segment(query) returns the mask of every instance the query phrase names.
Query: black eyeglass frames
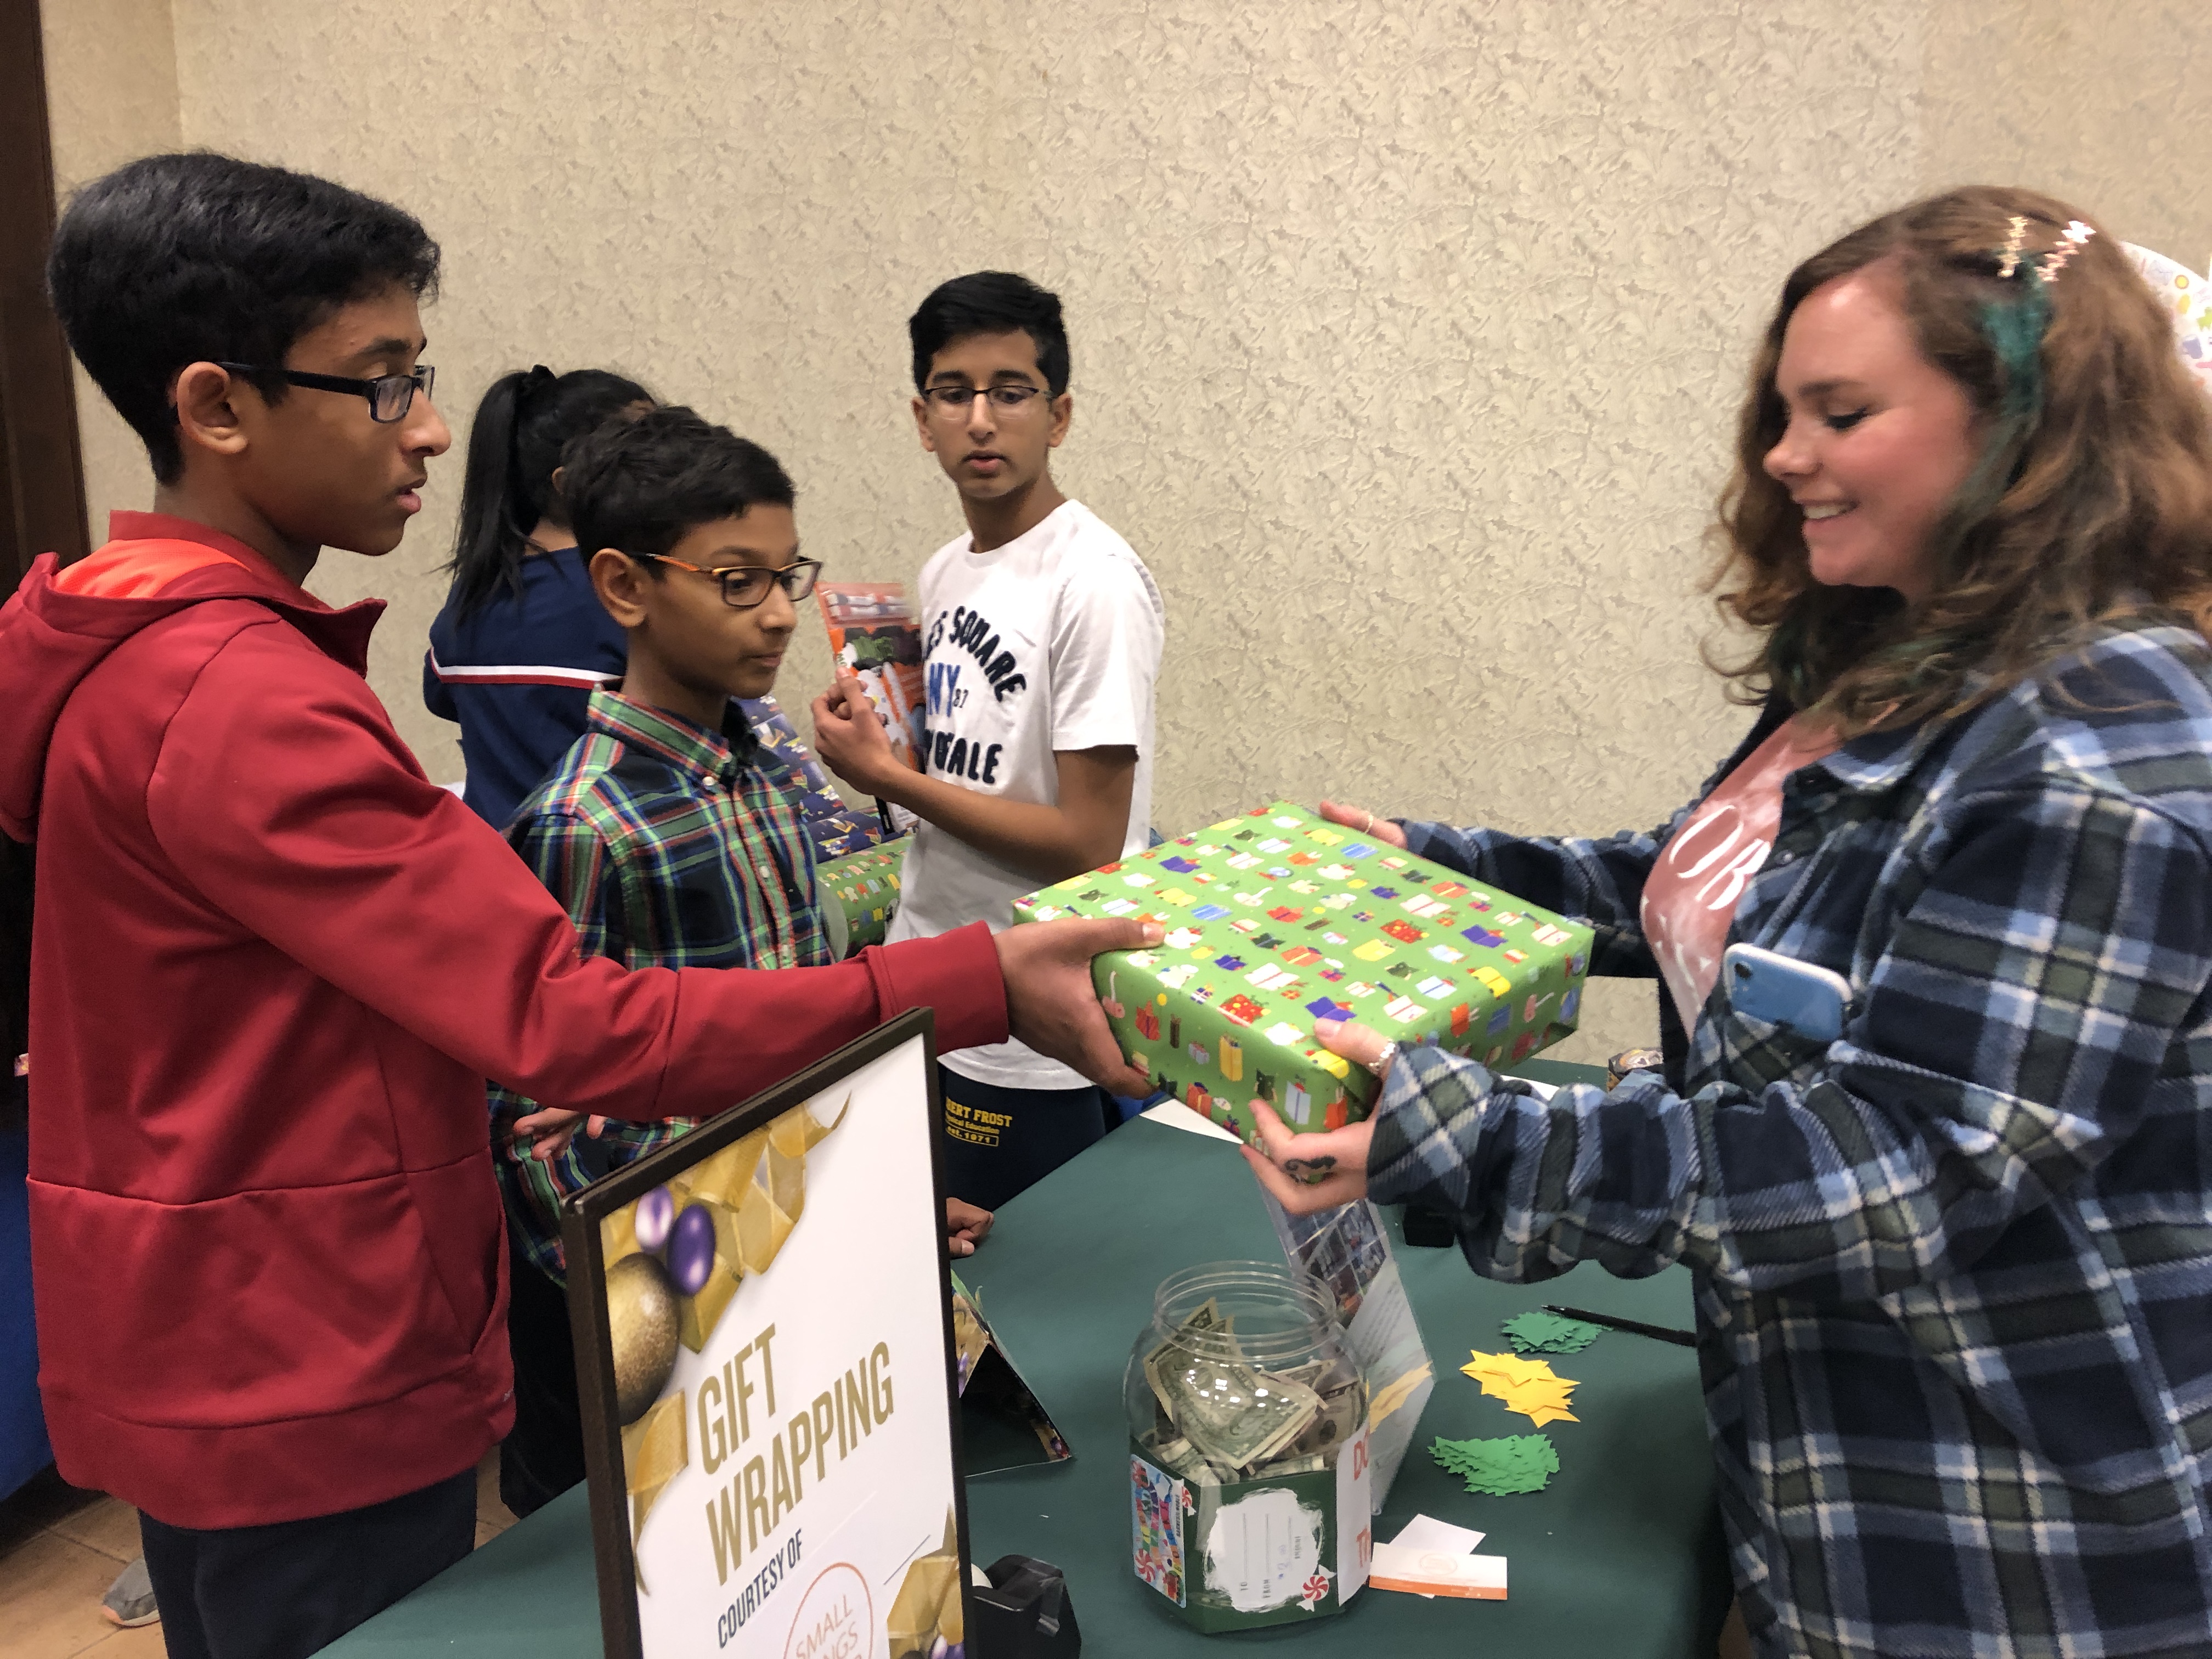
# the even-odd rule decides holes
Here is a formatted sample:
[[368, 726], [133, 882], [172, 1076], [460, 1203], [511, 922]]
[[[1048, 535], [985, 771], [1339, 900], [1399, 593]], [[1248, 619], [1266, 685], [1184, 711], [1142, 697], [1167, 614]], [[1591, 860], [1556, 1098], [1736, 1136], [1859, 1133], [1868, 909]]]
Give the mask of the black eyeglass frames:
[[1035, 398], [1043, 395], [1043, 389], [1032, 385], [1018, 383], [1004, 383], [980, 388], [963, 386], [935, 386], [926, 388], [921, 394], [936, 410], [947, 413], [964, 412], [976, 396], [987, 396], [994, 407], [1009, 411], [1018, 410]]
[[706, 568], [665, 555], [634, 554], [632, 557], [656, 560], [694, 573], [719, 578], [724, 603], [734, 608], [752, 609], [766, 600], [772, 586], [781, 586], [794, 604], [811, 596], [823, 566], [820, 561], [799, 559], [781, 568], [748, 567]]
[[425, 398], [431, 396], [435, 371], [431, 366], [419, 365], [410, 373], [366, 379], [356, 379], [220, 361], [216, 366], [234, 374], [274, 376], [292, 386], [365, 397], [369, 404], [372, 419], [380, 423], [394, 423], [404, 417], [418, 392]]

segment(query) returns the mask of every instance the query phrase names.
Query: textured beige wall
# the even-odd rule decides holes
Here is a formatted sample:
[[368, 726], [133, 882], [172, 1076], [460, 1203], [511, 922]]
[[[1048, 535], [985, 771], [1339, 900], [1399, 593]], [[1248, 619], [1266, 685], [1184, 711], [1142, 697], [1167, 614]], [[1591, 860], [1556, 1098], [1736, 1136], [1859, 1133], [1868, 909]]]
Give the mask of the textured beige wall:
[[[2205, 58], [2150, 36], [2157, 9], [1858, 0], [1407, 4], [1100, 0], [1079, 9], [994, 0], [882, 6], [487, 0], [408, 22], [362, 0], [174, 0], [177, 82], [185, 141], [327, 173], [411, 206], [447, 247], [446, 296], [429, 319], [444, 406], [458, 428], [491, 377], [531, 362], [621, 368], [769, 445], [795, 474], [805, 539], [841, 576], [903, 577], [959, 526], [956, 501], [908, 425], [903, 318], [938, 279], [987, 264], [1022, 269], [1062, 292], [1073, 330], [1077, 416], [1060, 478], [1124, 532], [1152, 567], [1170, 605], [1157, 820], [1176, 830], [1274, 794], [1335, 793], [1391, 811], [1582, 833], [1658, 821], [1741, 729], [1695, 657], [1710, 612], [1693, 590], [1747, 345], [1792, 260], [1928, 183], [2006, 175], [2075, 189], [2116, 224], [2188, 257], [2212, 244], [2212, 185], [2183, 164], [2182, 90], [2207, 83]], [[459, 487], [452, 458], [409, 544], [380, 565], [332, 555], [319, 590], [390, 596], [375, 681], [435, 775], [457, 766], [448, 729], [422, 713], [415, 676]], [[1626, 987], [1595, 998], [1583, 1054], [1649, 1037], [1651, 991]], [[815, 644], [786, 670], [785, 702], [803, 704], [827, 669]]]
[[2090, 210], [2115, 231], [2203, 271], [2212, 246], [2212, 173], [2203, 161], [2203, 139], [2212, 114], [2212, 31], [2201, 8], [2148, 0], [2014, 0], [2014, 3], [1937, 4], [1930, 11], [1923, 176], [1929, 188], [1996, 179], [2046, 190]]
[[[41, 10], [52, 149], [58, 197], [138, 155], [176, 149], [180, 142], [176, 58], [169, 0], [45, 0]], [[150, 504], [152, 482], [143, 446], [79, 368], [77, 400], [88, 520], [95, 544], [105, 536], [108, 511], [117, 507], [143, 509]]]

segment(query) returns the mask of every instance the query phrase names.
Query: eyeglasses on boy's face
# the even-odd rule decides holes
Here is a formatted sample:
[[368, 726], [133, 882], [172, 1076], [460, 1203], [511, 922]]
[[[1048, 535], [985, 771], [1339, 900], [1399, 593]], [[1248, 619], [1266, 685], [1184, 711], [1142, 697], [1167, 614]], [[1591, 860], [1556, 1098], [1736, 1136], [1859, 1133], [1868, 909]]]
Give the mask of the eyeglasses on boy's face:
[[994, 408], [1010, 412], [1020, 410], [1031, 400], [1043, 395], [1042, 387], [1018, 382], [997, 384], [981, 388], [962, 386], [935, 386], [926, 388], [922, 394], [935, 412], [946, 415], [964, 412], [977, 396], [987, 397]]
[[435, 369], [421, 364], [409, 373], [365, 379], [347, 378], [276, 368], [264, 368], [233, 362], [219, 362], [216, 366], [234, 374], [273, 376], [295, 386], [362, 396], [368, 401], [372, 420], [380, 423], [396, 423], [407, 414], [418, 391], [426, 398], [431, 395]]
[[746, 567], [706, 568], [663, 554], [632, 554], [633, 558], [656, 560], [690, 572], [719, 578], [723, 602], [734, 608], [750, 609], [765, 601], [772, 587], [779, 585], [794, 603], [811, 596], [823, 564], [819, 561], [799, 560], [780, 568]]

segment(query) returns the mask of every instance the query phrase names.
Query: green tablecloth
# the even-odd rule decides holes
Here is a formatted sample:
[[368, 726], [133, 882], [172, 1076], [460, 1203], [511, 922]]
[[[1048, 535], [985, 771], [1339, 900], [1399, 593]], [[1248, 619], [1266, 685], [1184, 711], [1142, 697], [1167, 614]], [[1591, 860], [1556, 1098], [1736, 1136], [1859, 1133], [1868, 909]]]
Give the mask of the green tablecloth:
[[[976, 1478], [967, 1484], [972, 1545], [981, 1564], [1015, 1552], [1060, 1564], [1092, 1659], [1218, 1653], [1224, 1644], [1290, 1641], [1318, 1653], [1459, 1654], [1480, 1650], [1534, 1659], [1630, 1659], [1711, 1655], [1729, 1597], [1692, 1352], [1617, 1333], [1554, 1366], [1578, 1381], [1576, 1422], [1550, 1425], [1563, 1468], [1545, 1493], [1500, 1498], [1471, 1495], [1423, 1455], [1409, 1456], [1376, 1530], [1386, 1540], [1416, 1512], [1488, 1533], [1481, 1551], [1510, 1559], [1510, 1598], [1502, 1604], [1364, 1590], [1341, 1616], [1313, 1626], [1215, 1638], [1196, 1635], [1131, 1573], [1122, 1370], [1163, 1277], [1200, 1261], [1280, 1256], [1252, 1178], [1231, 1146], [1141, 1120], [1126, 1126], [1001, 1211], [994, 1233], [961, 1271], [1077, 1455], [1072, 1462]], [[556, 1500], [326, 1651], [351, 1659], [421, 1659], [434, 1653], [552, 1659], [600, 1653], [587, 1511], [580, 1488]], [[1500, 1321], [1551, 1299], [1682, 1328], [1692, 1321], [1687, 1277], [1678, 1269], [1643, 1282], [1618, 1281], [1587, 1267], [1542, 1287], [1497, 1286], [1474, 1276], [1456, 1251], [1410, 1249], [1397, 1242], [1406, 1284], [1439, 1376], [1419, 1438], [1497, 1437], [1529, 1429], [1456, 1370], [1471, 1349], [1501, 1350]], [[1533, 1063], [1527, 1074], [1562, 1079], [1569, 1069]]]

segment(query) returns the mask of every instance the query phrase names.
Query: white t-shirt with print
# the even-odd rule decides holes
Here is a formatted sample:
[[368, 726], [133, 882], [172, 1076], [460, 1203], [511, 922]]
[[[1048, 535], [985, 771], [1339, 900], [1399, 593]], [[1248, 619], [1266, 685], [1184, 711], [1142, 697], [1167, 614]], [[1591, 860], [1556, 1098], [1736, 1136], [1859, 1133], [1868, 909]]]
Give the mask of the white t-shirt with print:
[[[1124, 539], [1079, 503], [1069, 500], [1024, 535], [980, 555], [964, 535], [936, 552], [921, 574], [918, 616], [925, 641], [928, 773], [965, 788], [1017, 801], [1057, 805], [1056, 752], [1132, 745], [1138, 754], [1123, 852], [1148, 845], [1154, 739], [1154, 690], [1164, 638], [1164, 608], [1151, 574]], [[924, 821], [916, 827], [890, 939], [927, 938], [981, 920], [998, 932], [1011, 925], [1012, 900], [1044, 884]], [[1080, 1088], [1086, 1079], [1016, 1042], [948, 1053], [945, 1066], [975, 1082], [1016, 1089]]]

